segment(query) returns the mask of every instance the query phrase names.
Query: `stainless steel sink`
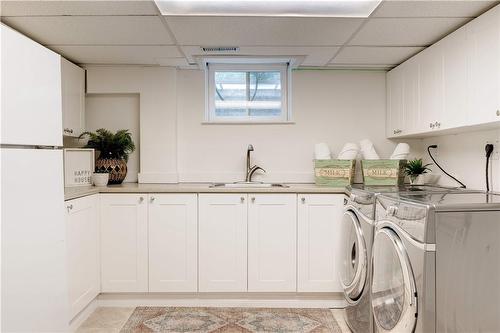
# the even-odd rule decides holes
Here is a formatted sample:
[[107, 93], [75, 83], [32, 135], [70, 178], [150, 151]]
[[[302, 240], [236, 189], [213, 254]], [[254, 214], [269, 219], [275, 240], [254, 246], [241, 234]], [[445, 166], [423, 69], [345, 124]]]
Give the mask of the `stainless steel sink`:
[[283, 184], [277, 183], [273, 183], [253, 182], [236, 182], [232, 183], [215, 183], [209, 186], [212, 188], [222, 187], [225, 188], [269, 188], [274, 187], [287, 188], [288, 186]]

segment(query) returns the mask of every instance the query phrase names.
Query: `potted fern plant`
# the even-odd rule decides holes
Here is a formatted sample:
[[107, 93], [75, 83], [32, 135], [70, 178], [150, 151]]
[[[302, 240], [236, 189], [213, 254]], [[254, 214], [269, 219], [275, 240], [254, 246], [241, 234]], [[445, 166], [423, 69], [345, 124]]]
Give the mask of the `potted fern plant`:
[[424, 164], [421, 158], [419, 159], [415, 159], [408, 161], [408, 162], [405, 168], [405, 174], [409, 176], [410, 182], [413, 185], [422, 185], [424, 184], [424, 180], [423, 175], [427, 173], [432, 170], [428, 167], [432, 164], [431, 163], [427, 164]]
[[99, 152], [99, 155], [95, 163], [95, 172], [109, 172], [109, 184], [121, 184], [125, 178], [127, 173], [127, 163], [129, 155], [135, 150], [135, 145], [130, 134], [129, 130], [123, 129], [114, 133], [106, 129], [101, 128], [93, 132], [87, 131], [81, 134], [78, 138], [88, 137], [88, 141], [85, 147], [88, 148], [92, 148]]

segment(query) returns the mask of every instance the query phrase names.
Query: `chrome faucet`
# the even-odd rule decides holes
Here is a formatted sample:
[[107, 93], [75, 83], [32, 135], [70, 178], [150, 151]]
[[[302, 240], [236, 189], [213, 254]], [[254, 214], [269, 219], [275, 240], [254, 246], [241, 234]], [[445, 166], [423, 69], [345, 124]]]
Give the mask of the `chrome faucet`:
[[247, 150], [247, 158], [246, 177], [245, 182], [252, 182], [252, 177], [255, 172], [260, 169], [261, 170], [264, 172], [265, 172], [265, 170], [259, 166], [255, 165], [251, 167], [251, 161], [250, 157], [251, 151], [254, 151], [253, 145], [249, 144]]

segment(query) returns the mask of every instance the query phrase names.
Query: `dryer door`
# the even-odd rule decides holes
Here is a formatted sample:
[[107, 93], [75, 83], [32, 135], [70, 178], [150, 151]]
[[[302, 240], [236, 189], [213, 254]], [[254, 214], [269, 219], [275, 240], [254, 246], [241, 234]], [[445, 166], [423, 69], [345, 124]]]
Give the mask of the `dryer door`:
[[376, 325], [379, 332], [395, 332], [400, 333], [413, 332], [416, 324], [417, 316], [417, 304], [415, 282], [410, 262], [406, 251], [404, 245], [398, 235], [390, 228], [384, 227], [376, 232], [373, 245], [372, 254], [372, 307]]
[[341, 251], [341, 268], [340, 279], [347, 301], [352, 303], [357, 301], [361, 295], [366, 282], [368, 262], [366, 247], [360, 223], [355, 213], [351, 210], [347, 210], [344, 214], [341, 227], [342, 242]]

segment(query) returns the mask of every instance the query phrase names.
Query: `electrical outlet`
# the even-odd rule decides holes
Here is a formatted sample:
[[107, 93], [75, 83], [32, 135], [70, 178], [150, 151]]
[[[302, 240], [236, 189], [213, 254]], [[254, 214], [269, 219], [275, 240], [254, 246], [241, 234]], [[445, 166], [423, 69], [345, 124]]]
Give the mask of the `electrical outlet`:
[[494, 148], [492, 154], [490, 158], [492, 160], [499, 160], [500, 158], [500, 140], [496, 140], [492, 141], [489, 140], [485, 143], [488, 144], [493, 144]]

